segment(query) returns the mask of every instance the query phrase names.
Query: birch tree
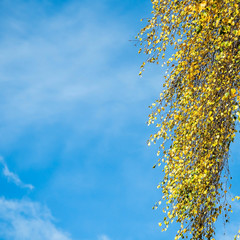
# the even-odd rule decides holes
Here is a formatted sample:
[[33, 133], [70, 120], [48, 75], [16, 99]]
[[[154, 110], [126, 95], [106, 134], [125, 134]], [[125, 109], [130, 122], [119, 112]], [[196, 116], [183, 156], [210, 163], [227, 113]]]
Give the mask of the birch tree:
[[[163, 211], [166, 215], [159, 224], [164, 232], [172, 221], [181, 223], [175, 239], [185, 238], [196, 239], [214, 239], [215, 229], [214, 224], [220, 215], [224, 216], [226, 223], [229, 219], [229, 214], [232, 210], [226, 195], [231, 186], [229, 182], [229, 173], [228, 162], [230, 145], [234, 140], [236, 132], [236, 125], [239, 120], [240, 83], [239, 78], [240, 62], [240, 0], [152, 0], [152, 18], [145, 20], [146, 24], [137, 37], [140, 42], [139, 52], [147, 53], [147, 60], [142, 64], [140, 76], [144, 70], [146, 62], [166, 65], [169, 67], [164, 80], [164, 89], [160, 96], [151, 106], [152, 112], [149, 116], [148, 124], [155, 124], [156, 132], [150, 136], [148, 144], [159, 143], [158, 160], [157, 166], [163, 165], [164, 176], [157, 188], [162, 188], [163, 198]], [[165, 59], [165, 53], [174, 52], [169, 58]], [[161, 200], [153, 207], [157, 208]]]

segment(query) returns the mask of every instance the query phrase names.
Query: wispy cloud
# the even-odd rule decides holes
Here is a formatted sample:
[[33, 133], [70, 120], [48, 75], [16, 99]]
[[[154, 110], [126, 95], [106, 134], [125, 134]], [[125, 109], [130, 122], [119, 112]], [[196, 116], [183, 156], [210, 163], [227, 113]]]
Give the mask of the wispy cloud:
[[64, 232], [60, 230], [55, 226], [53, 222], [54, 220], [48, 208], [38, 203], [27, 200], [7, 200], [4, 198], [0, 198], [0, 239], [9, 240], [70, 240], [69, 234]]
[[26, 184], [22, 182], [20, 178], [14, 173], [10, 171], [6, 163], [2, 157], [0, 157], [0, 164], [1, 164], [3, 168], [2, 170], [2, 174], [6, 177], [9, 182], [12, 182], [18, 186], [22, 188], [27, 188], [31, 190], [35, 187], [34, 186], [30, 184]]
[[100, 235], [98, 238], [98, 240], [110, 240], [110, 239], [107, 235], [103, 234], [104, 235]]
[[[13, 139], [24, 131], [26, 126], [56, 122], [71, 121], [71, 126], [77, 125], [79, 128], [79, 118], [83, 129], [98, 124], [97, 128], [102, 125], [101, 120], [107, 119], [106, 114], [113, 114], [115, 109], [125, 110], [126, 104], [143, 99], [148, 91], [156, 91], [156, 84], [159, 80], [159, 74], [148, 79], [147, 84], [143, 80], [139, 85], [138, 71], [139, 63], [126, 58], [126, 53], [131, 45], [128, 41], [134, 33], [131, 29], [131, 24], [127, 24], [114, 17], [109, 21], [105, 14], [99, 14], [102, 8], [106, 14], [110, 14], [104, 1], [92, 6], [83, 2], [79, 3], [73, 2], [54, 15], [39, 19], [39, 14], [35, 13], [34, 22], [36, 26], [32, 29], [31, 9], [39, 9], [39, 6], [35, 7], [20, 5], [25, 9], [11, 15], [11, 22], [6, 21], [5, 26], [10, 32], [0, 39], [0, 83], [2, 91], [2, 99], [0, 105], [0, 109], [2, 113], [0, 133], [7, 131], [7, 141], [12, 135]], [[121, 117], [131, 113], [130, 107], [128, 113], [121, 113]], [[13, 23], [19, 23], [16, 31], [16, 25], [13, 29]], [[83, 115], [91, 116], [85, 121]], [[115, 120], [120, 119], [117, 115]], [[28, 14], [19, 14], [24, 12]], [[7, 142], [5, 138], [4, 145]]]
[[[17, 165], [20, 161], [16, 158], [21, 158], [21, 167], [29, 170], [39, 168], [43, 169], [52, 168], [49, 172], [45, 171], [43, 179], [40, 172], [36, 176], [41, 183], [38, 187], [38, 196], [44, 196], [51, 201], [58, 200], [58, 206], [64, 205], [66, 207], [55, 210], [61, 212], [65, 222], [72, 226], [73, 232], [86, 232], [84, 228], [70, 222], [90, 222], [92, 227], [97, 220], [89, 215], [82, 215], [81, 210], [84, 209], [86, 198], [79, 198], [80, 194], [94, 193], [99, 185], [99, 179], [107, 195], [106, 201], [100, 201], [104, 212], [105, 202], [111, 199], [110, 195], [113, 183], [117, 183], [120, 189], [125, 195], [125, 190], [117, 176], [121, 176], [122, 154], [127, 155], [133, 152], [124, 146], [133, 130], [133, 126], [139, 127], [138, 123], [144, 124], [146, 118], [142, 109], [153, 101], [158, 93], [159, 78], [161, 75], [157, 73], [145, 79], [147, 72], [142, 79], [138, 78], [138, 69], [141, 61], [135, 61], [135, 55], [130, 52], [138, 52], [128, 40], [134, 38], [135, 32], [131, 25], [135, 18], [124, 18], [126, 12], [131, 13], [130, 8], [125, 11], [122, 7], [118, 15], [114, 9], [116, 4], [112, 0], [108, 7], [104, 6], [106, 1], [94, 1], [93, 5], [86, 1], [60, 1], [66, 3], [66, 7], [60, 8], [56, 11], [45, 10], [43, 2], [51, 5], [50, 1], [31, 1], [26, 4], [19, 0], [3, 1], [12, 5], [8, 8], [13, 10], [10, 15], [5, 8], [0, 8], [10, 17], [6, 18], [2, 15], [1, 19], [5, 21], [5, 30], [0, 39], [0, 76], [1, 96], [0, 109], [1, 113], [0, 126], [0, 135], [5, 137], [0, 142], [1, 149], [18, 154], [14, 160]], [[104, 234], [100, 225], [94, 234], [95, 238], [101, 240], [109, 240], [109, 236]], [[137, 182], [141, 177], [128, 179], [124, 177], [124, 183]], [[110, 223], [109, 228], [114, 224], [110, 217], [106, 217], [106, 222]], [[119, 209], [119, 213], [124, 219], [129, 218]], [[115, 170], [107, 172], [113, 162]], [[96, 214], [102, 218], [101, 212], [97, 210]], [[49, 164], [56, 160], [59, 164]], [[131, 188], [132, 196], [137, 196]], [[148, 95], [154, 92], [150, 100]], [[111, 160], [118, 156], [118, 161]], [[139, 139], [137, 132], [134, 137]], [[104, 168], [99, 168], [99, 163]], [[121, 154], [117, 153], [120, 148]], [[80, 202], [84, 204], [79, 207]], [[55, 197], [60, 194], [60, 198]]]

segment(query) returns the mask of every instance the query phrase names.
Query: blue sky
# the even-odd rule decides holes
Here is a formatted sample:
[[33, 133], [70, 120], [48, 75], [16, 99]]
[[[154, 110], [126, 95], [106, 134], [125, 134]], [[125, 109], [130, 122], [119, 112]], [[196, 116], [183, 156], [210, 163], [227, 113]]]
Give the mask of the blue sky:
[[[149, 66], [143, 77], [138, 77], [139, 67], [145, 57], [137, 54], [137, 49], [132, 41], [142, 25], [141, 18], [150, 16], [152, 2], [141, 0], [135, 1], [131, 0], [55, 1], [45, 0], [39, 1], [1, 0], [0, 5], [0, 83], [1, 92], [0, 111], [0, 163], [1, 167], [0, 182], [0, 240], [7, 240], [118, 240], [173, 239], [176, 228], [171, 226], [166, 233], [162, 233], [157, 224], [162, 218], [161, 211], [152, 211], [152, 205], [162, 196], [156, 187], [161, 178], [161, 169], [151, 169], [156, 160], [156, 147], [147, 147], [146, 140], [154, 129], [147, 127], [146, 123], [149, 112], [148, 106], [157, 98], [162, 88], [162, 78], [164, 71], [156, 66]], [[239, 181], [238, 170], [240, 165], [237, 159], [239, 155], [238, 139], [231, 150], [232, 156], [230, 162], [233, 179], [233, 192], [238, 194]], [[227, 235], [222, 236], [222, 232], [218, 230], [218, 239], [226, 239], [234, 234], [239, 224], [236, 213], [227, 230]], [[235, 203], [234, 207], [239, 210], [239, 206]]]

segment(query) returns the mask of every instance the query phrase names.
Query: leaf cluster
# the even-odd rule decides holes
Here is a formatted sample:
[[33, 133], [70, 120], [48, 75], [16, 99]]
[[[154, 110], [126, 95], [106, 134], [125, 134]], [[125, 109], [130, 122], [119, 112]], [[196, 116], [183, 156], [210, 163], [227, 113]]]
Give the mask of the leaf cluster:
[[[239, 66], [240, 58], [240, 0], [152, 0], [152, 18], [147, 20], [147, 24], [140, 32], [137, 37], [140, 42], [140, 51], [148, 55], [147, 62], [159, 64], [161, 58], [165, 58], [166, 49], [174, 48], [174, 54], [164, 62], [169, 68], [169, 72], [165, 77], [164, 90], [152, 105], [152, 112], [149, 116], [148, 124], [155, 124], [158, 129], [156, 133], [151, 135], [148, 143], [161, 141], [158, 155], [161, 155], [158, 164], [163, 163], [164, 178], [157, 187], [162, 189], [165, 206], [163, 211], [167, 214], [159, 224], [165, 231], [171, 222], [175, 221], [181, 223], [175, 239], [183, 238], [200, 239], [213, 239], [215, 232], [214, 224], [219, 215], [223, 214], [227, 223], [229, 218], [227, 213], [231, 210], [231, 206], [226, 200], [226, 194], [229, 187], [229, 172], [228, 168], [229, 148], [235, 137], [236, 129], [236, 123], [239, 119], [240, 83]], [[141, 76], [146, 63], [142, 65]]]

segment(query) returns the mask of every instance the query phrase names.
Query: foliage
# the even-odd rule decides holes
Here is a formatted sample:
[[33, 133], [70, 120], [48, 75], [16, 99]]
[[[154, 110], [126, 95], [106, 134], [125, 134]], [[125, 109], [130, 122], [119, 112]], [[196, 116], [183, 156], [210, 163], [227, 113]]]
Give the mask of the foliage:
[[[166, 215], [160, 225], [165, 231], [171, 221], [175, 220], [180, 223], [180, 228], [176, 235], [175, 239], [183, 238], [200, 239], [213, 239], [215, 232], [214, 223], [222, 213], [228, 222], [228, 212], [231, 211], [231, 206], [226, 199], [226, 191], [230, 188], [228, 164], [230, 143], [234, 140], [236, 129], [236, 123], [239, 119], [240, 81], [239, 69], [240, 53], [240, 0], [152, 0], [153, 9], [152, 13], [153, 17], [147, 21], [146, 25], [140, 32], [138, 36], [141, 45], [139, 52], [145, 52], [148, 56], [147, 62], [159, 64], [160, 59], [165, 57], [165, 50], [172, 50], [173, 54], [165, 63], [169, 68], [169, 72], [165, 77], [164, 90], [157, 101], [150, 106], [153, 110], [149, 117], [148, 125], [155, 124], [158, 129], [156, 133], [150, 136], [149, 145], [159, 139], [162, 140], [158, 153], [161, 157], [158, 164], [164, 161], [164, 178], [157, 188], [162, 188], [163, 198], [166, 205], [163, 209]], [[145, 65], [145, 61], [142, 66], [141, 75]]]

